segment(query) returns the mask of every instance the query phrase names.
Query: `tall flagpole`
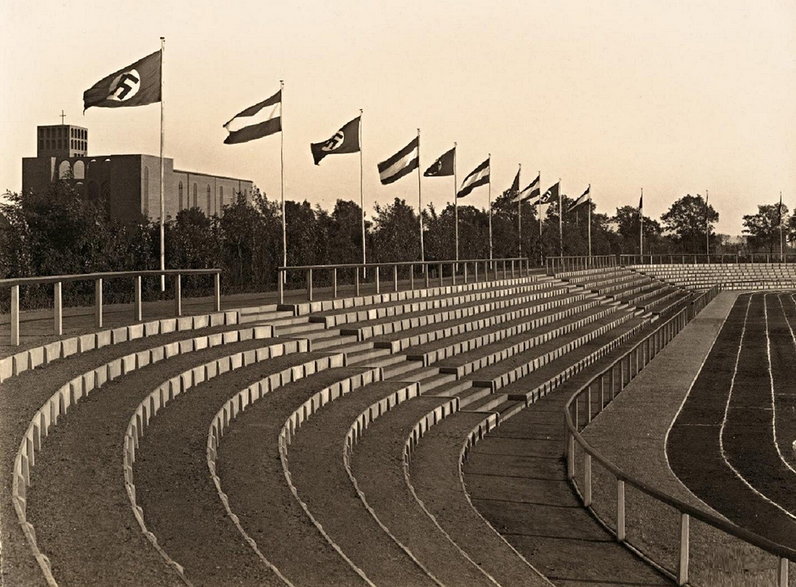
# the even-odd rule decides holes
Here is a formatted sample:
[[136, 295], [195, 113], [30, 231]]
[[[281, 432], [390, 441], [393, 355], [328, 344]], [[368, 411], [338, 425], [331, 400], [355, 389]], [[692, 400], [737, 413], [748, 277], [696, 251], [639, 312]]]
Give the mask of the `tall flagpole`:
[[459, 261], [459, 236], [458, 213], [458, 195], [457, 166], [457, 143], [454, 141], [454, 203], [455, 225], [455, 260]]
[[538, 186], [539, 192], [536, 209], [538, 217], [539, 225], [539, 236], [540, 262], [540, 266], [543, 265], [544, 260], [543, 255], [544, 255], [543, 248], [542, 233], [543, 227], [541, 206], [542, 204], [542, 194], [541, 189], [542, 185], [541, 180], [541, 172], [539, 169], [538, 174], [539, 182]]
[[709, 209], [708, 204], [709, 196], [708, 189], [706, 189], [705, 208], [705, 215], [706, 237], [706, 253], [709, 257], [710, 252], [709, 243], [709, 222], [708, 218], [709, 214]]
[[588, 256], [592, 258], [592, 242], [591, 235], [592, 213], [592, 197], [590, 189], [590, 183], [589, 185], [588, 216]]
[[418, 206], [419, 218], [420, 242], [421, 261], [425, 263], [424, 244], [424, 237], [423, 232], [424, 226], [422, 214], [423, 210], [422, 203], [421, 178], [420, 157], [420, 128], [417, 129], [418, 145], [418, 165], [417, 169], [418, 185]]
[[640, 256], [643, 256], [643, 195], [643, 186], [641, 189], [640, 203], [639, 212], [639, 222], [640, 226], [639, 235], [639, 252]]
[[[163, 84], [163, 61], [165, 42], [165, 37], [160, 37], [161, 45], [161, 65], [160, 88], [160, 187], [159, 200], [160, 216], [159, 228], [160, 246], [160, 267], [161, 271], [165, 271], [165, 244], [164, 239], [165, 235], [164, 220], [165, 213], [164, 190], [164, 107]], [[165, 275], [161, 274], [161, 292], [165, 292]]]
[[[280, 133], [280, 163], [281, 185], [281, 206], [282, 224], [283, 266], [287, 267], [287, 252], [286, 229], [286, 215], [285, 192], [284, 167], [284, 130], [282, 124], [282, 129]], [[284, 97], [282, 93], [284, 86], [284, 81], [280, 79], [280, 124], [284, 119], [283, 105], [284, 103]], [[286, 272], [282, 272], [282, 280], [286, 279]]]
[[[518, 197], [518, 255], [521, 259], [522, 255], [522, 201]], [[518, 179], [521, 173], [521, 163], [519, 164]], [[522, 190], [521, 189], [521, 181], [518, 181], [518, 190]], [[515, 197], [519, 196], [520, 191], [518, 191]]]
[[[358, 126], [359, 139], [360, 169], [360, 195], [361, 217], [362, 243], [362, 262], [364, 266], [366, 263], [366, 246], [365, 223], [364, 191], [363, 184], [363, 155], [362, 132], [362, 123], [363, 109], [360, 109], [360, 123]], [[363, 266], [363, 276], [366, 277], [367, 273], [366, 268]]]
[[559, 201], [559, 244], [560, 256], [563, 257], [564, 250], [563, 247], [563, 198], [560, 185], [561, 177], [558, 181]]
[[780, 243], [780, 250], [781, 262], [785, 261], [784, 260], [784, 242], [782, 220], [782, 192], [780, 191], [779, 207], [778, 211], [779, 219]]
[[491, 152], [488, 155], [488, 167], [489, 171], [488, 190], [488, 197], [489, 213], [488, 217], [489, 239], [489, 256], [490, 262], [493, 258], [493, 249], [492, 226], [492, 211], [491, 188]]

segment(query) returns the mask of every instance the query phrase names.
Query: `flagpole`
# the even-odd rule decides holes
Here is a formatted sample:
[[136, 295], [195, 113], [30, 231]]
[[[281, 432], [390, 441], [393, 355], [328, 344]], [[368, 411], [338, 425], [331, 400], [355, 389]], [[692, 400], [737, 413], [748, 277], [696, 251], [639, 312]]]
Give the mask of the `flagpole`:
[[561, 178], [559, 178], [558, 192], [559, 200], [559, 242], [560, 256], [563, 257], [564, 250], [563, 247], [563, 196], [561, 191], [560, 184]]
[[779, 218], [780, 243], [780, 252], [781, 262], [784, 262], [784, 242], [783, 237], [782, 214], [782, 193], [780, 190], [780, 195], [778, 212]]
[[[518, 256], [522, 259], [522, 202], [520, 198], [518, 198]], [[521, 169], [521, 163], [519, 163], [518, 178], [520, 177]], [[521, 179], [518, 183], [518, 189], [521, 189]], [[519, 192], [515, 195], [518, 196]]]
[[643, 255], [643, 186], [641, 189], [640, 201], [641, 205], [639, 208], [639, 222], [640, 226], [639, 237], [639, 253], [641, 258]]
[[709, 211], [708, 205], [709, 195], [708, 189], [706, 189], [705, 208], [705, 214], [706, 236], [706, 254], [709, 262], [709, 256], [710, 252], [709, 245], [709, 223], [708, 219]]
[[[163, 84], [163, 61], [165, 42], [165, 37], [160, 37], [161, 45], [160, 53], [161, 51], [160, 102], [160, 189], [159, 198], [160, 220], [159, 224], [160, 252], [160, 267], [161, 271], [165, 271], [165, 246], [164, 239], [165, 235], [164, 220], [165, 213], [164, 192], [164, 107]], [[161, 274], [161, 292], [165, 292], [165, 274]]]
[[538, 238], [540, 253], [540, 266], [542, 266], [544, 261], [543, 244], [542, 235], [543, 227], [541, 206], [542, 204], [542, 194], [541, 189], [542, 185], [541, 178], [541, 172], [539, 169], [538, 173], [539, 183], [539, 196], [537, 202], [537, 212], [539, 224], [539, 240]]
[[[282, 127], [280, 134], [280, 164], [281, 186], [281, 206], [282, 224], [283, 266], [287, 267], [287, 252], [286, 229], [286, 215], [285, 192], [284, 169], [284, 131]], [[283, 106], [284, 102], [284, 97], [282, 93], [284, 86], [284, 81], [280, 79], [280, 124], [283, 128], [282, 122], [284, 118]], [[282, 279], [286, 281], [286, 271], [282, 273]]]
[[366, 246], [365, 223], [364, 191], [363, 182], [363, 154], [362, 131], [362, 125], [363, 109], [360, 109], [360, 122], [358, 126], [358, 131], [360, 162], [360, 195], [361, 217], [362, 243], [362, 251], [363, 277], [367, 278], [367, 271], [364, 266], [366, 263]]
[[454, 141], [454, 203], [455, 225], [455, 260], [459, 261], [459, 237], [458, 214], [458, 195], [457, 188], [458, 184], [457, 177], [457, 143]]
[[493, 258], [493, 250], [492, 227], [492, 221], [491, 188], [491, 152], [488, 155], [488, 167], [489, 171], [488, 190], [488, 197], [489, 213], [488, 217], [489, 239], [489, 256], [490, 262]]
[[588, 255], [591, 259], [592, 255], [592, 242], [591, 235], [592, 213], [592, 198], [590, 188], [590, 183], [589, 186], [588, 217]]
[[423, 212], [422, 201], [421, 181], [420, 154], [420, 128], [417, 129], [418, 145], [418, 165], [417, 169], [418, 185], [418, 205], [419, 217], [420, 239], [421, 262], [425, 263], [424, 244], [424, 240], [423, 229], [424, 229], [422, 213]]

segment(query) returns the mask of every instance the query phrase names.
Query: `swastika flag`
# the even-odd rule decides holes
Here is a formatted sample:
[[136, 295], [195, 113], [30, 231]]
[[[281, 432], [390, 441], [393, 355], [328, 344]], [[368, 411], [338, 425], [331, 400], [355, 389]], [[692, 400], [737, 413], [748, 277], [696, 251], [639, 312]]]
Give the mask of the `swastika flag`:
[[315, 164], [318, 165], [326, 155], [335, 154], [355, 153], [360, 151], [359, 129], [361, 117], [357, 117], [346, 124], [335, 133], [332, 137], [325, 141], [317, 143], [311, 143], [311, 150]]
[[157, 51], [136, 62], [109, 75], [101, 80], [83, 93], [84, 111], [90, 107], [128, 107], [145, 105], [161, 101], [161, 51]]

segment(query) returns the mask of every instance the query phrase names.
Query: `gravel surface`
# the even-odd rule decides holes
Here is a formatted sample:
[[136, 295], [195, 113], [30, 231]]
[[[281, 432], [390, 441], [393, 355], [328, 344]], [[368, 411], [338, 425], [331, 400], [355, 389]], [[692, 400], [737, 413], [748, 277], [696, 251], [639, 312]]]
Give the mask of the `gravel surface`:
[[418, 397], [405, 402], [379, 418], [370, 426], [353, 450], [352, 471], [360, 489], [380, 520], [423, 564], [436, 577], [445, 585], [493, 585], [492, 581], [452, 543], [421, 507], [405, 481], [403, 459], [404, 444], [416, 423], [436, 407], [447, 402], [449, 398]]
[[19, 525], [11, 500], [11, 483], [14, 458], [20, 442], [32, 417], [57, 389], [75, 377], [98, 367], [121, 356], [171, 342], [219, 331], [239, 329], [239, 326], [226, 326], [198, 331], [186, 331], [154, 336], [109, 346], [55, 361], [47, 365], [6, 380], [0, 386], [0, 471], [0, 520], [0, 540], [3, 546], [2, 566], [0, 570], [6, 585], [33, 585], [43, 581], [42, 573], [32, 555]]
[[279, 371], [321, 357], [316, 353], [293, 353], [226, 373], [179, 395], [152, 419], [137, 450], [134, 471], [138, 504], [142, 507], [147, 524], [169, 556], [184, 567], [187, 578], [195, 585], [275, 585], [283, 583], [247, 543], [229, 519], [208, 471], [206, 452], [208, 429], [213, 417], [228, 399], [249, 385]]
[[132, 513], [124, 485], [122, 455], [124, 434], [130, 418], [140, 401], [159, 384], [189, 368], [227, 354], [267, 346], [273, 339], [232, 344], [179, 356], [139, 370], [110, 382], [77, 404], [58, 424], [44, 443], [32, 475], [33, 485], [28, 494], [28, 520], [36, 527], [39, 546], [50, 559], [56, 580], [65, 585], [97, 584], [132, 585], [177, 585], [181, 583], [144, 537]]
[[322, 372], [272, 391], [239, 415], [232, 423], [221, 441], [217, 459], [217, 469], [224, 492], [228, 495], [231, 510], [239, 517], [242, 525], [268, 559], [295, 585], [361, 585], [366, 584], [326, 541], [297, 502], [286, 483], [278, 451], [278, 435], [286, 420], [295, 409], [321, 389], [364, 370], [355, 368], [339, 368]]
[[418, 496], [437, 521], [460, 547], [483, 569], [503, 585], [543, 585], [547, 584], [502, 538], [489, 527], [466, 498], [459, 468], [459, 454], [467, 434], [485, 418], [487, 414], [459, 412], [441, 421], [431, 428], [418, 444], [410, 464], [410, 479]]
[[345, 436], [356, 417], [369, 406], [406, 385], [399, 382], [382, 382], [368, 385], [327, 405], [300, 428], [289, 451], [290, 472], [299, 495], [325, 530], [355, 564], [377, 585], [433, 585], [431, 578], [388, 536], [367, 511], [356, 493], [343, 464], [343, 445]]

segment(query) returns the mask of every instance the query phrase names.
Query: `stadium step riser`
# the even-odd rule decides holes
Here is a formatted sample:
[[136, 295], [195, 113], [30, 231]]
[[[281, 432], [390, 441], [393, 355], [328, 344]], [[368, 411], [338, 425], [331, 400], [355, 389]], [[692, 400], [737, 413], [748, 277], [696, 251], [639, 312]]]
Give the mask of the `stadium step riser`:
[[608, 323], [577, 338], [559, 347], [541, 355], [522, 365], [491, 379], [474, 380], [474, 386], [490, 388], [494, 392], [525, 376], [558, 358], [606, 333], [633, 318], [633, 314], [625, 314]]
[[537, 274], [525, 277], [502, 279], [492, 281], [425, 288], [392, 292], [319, 301], [279, 305], [280, 309], [293, 311], [295, 315], [302, 315], [336, 311], [356, 307], [376, 305], [399, 301], [449, 295], [467, 291], [474, 291], [505, 287], [519, 284], [532, 283], [539, 281]]
[[[306, 341], [289, 341], [284, 343], [273, 344], [254, 350], [254, 362], [250, 352], [220, 358], [188, 370], [158, 386], [139, 404], [130, 420], [124, 437], [123, 466], [125, 481], [125, 486], [133, 513], [143, 534], [160, 554], [167, 564], [176, 570], [179, 575], [187, 582], [183, 567], [160, 547], [156, 536], [149, 531], [145, 522], [145, 513], [137, 503], [134, 476], [134, 463], [141, 439], [152, 418], [163, 408], [178, 396], [188, 392], [195, 387], [225, 373], [257, 363], [265, 362], [276, 357], [308, 351]], [[236, 417], [238, 412], [270, 390], [271, 379], [264, 379], [248, 388], [243, 393], [249, 392], [245, 397], [234, 396], [239, 402], [233, 402], [232, 411]], [[310, 370], [319, 371], [342, 363], [342, 356], [326, 357], [311, 362]], [[294, 374], [294, 367], [278, 374], [283, 377], [289, 377]], [[264, 563], [278, 573], [276, 569], [258, 552]], [[307, 369], [308, 363], [298, 367]]]
[[[184, 354], [237, 342], [272, 338], [272, 328], [268, 326], [258, 326], [244, 329], [206, 335], [169, 343], [123, 356], [76, 377], [60, 387], [34, 415], [22, 439], [14, 461], [14, 472], [12, 480], [12, 500], [21, 526], [30, 546], [46, 577], [52, 577], [49, 561], [39, 550], [36, 541], [34, 528], [27, 520], [27, 489], [31, 484], [31, 472], [36, 462], [36, 452], [42, 449], [44, 441], [61, 416], [65, 415], [71, 407], [106, 383], [145, 367]], [[252, 350], [233, 354], [228, 357], [229, 365], [234, 365], [255, 362], [258, 352]]]
[[390, 322], [352, 329], [341, 328], [342, 335], [357, 335], [360, 341], [379, 336], [383, 336], [410, 329], [462, 319], [487, 312], [497, 311], [531, 303], [540, 298], [532, 295], [505, 300], [492, 302], [436, 313]]
[[[392, 341], [375, 341], [374, 346], [381, 348], [388, 348], [395, 352], [399, 352], [417, 346], [434, 342], [438, 340], [496, 326], [552, 310], [552, 309], [570, 304], [582, 302], [588, 298], [583, 294], [575, 294], [570, 296], [564, 296], [560, 299], [533, 305], [472, 321], [468, 321], [455, 325], [424, 333], [418, 334]], [[410, 358], [420, 357], [421, 355], [410, 354]], [[600, 303], [595, 300], [595, 304]], [[424, 361], [428, 364], [428, 360]]]
[[[446, 365], [441, 362], [439, 368], [442, 373], [455, 373], [458, 377], [462, 377], [480, 369], [522, 353], [557, 338], [581, 329], [590, 324], [608, 316], [618, 310], [614, 307], [609, 307], [601, 311], [542, 334], [538, 335], [462, 365]], [[484, 344], [468, 344], [465, 351], [465, 345], [457, 352], [453, 352], [447, 356], [452, 356], [484, 346]]]
[[210, 314], [155, 320], [68, 338], [26, 350], [0, 360], [0, 382], [29, 370], [38, 368], [59, 359], [117, 344], [152, 336], [219, 326], [235, 325], [239, 323], [237, 312], [227, 311]]
[[552, 289], [554, 285], [543, 283], [534, 283], [506, 288], [467, 293], [459, 295], [418, 301], [413, 301], [402, 304], [378, 307], [336, 314], [310, 315], [310, 321], [323, 323], [328, 328], [353, 323], [380, 319], [389, 317], [474, 303], [481, 301], [507, 297], [523, 293], [541, 292]]

